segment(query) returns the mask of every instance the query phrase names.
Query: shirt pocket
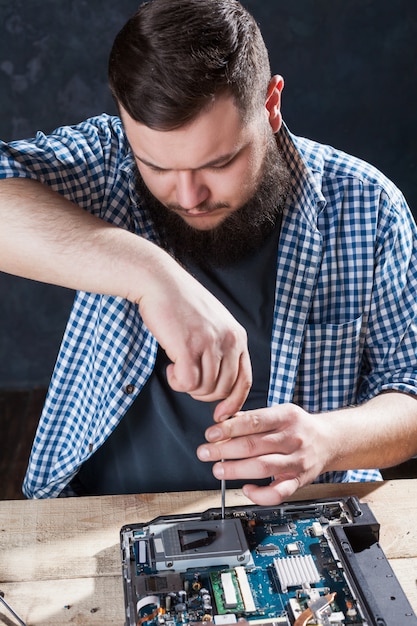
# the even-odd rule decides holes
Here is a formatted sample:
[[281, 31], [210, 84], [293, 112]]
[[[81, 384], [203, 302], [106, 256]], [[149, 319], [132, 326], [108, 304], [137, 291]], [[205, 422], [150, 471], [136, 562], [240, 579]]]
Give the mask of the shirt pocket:
[[362, 356], [361, 333], [363, 320], [361, 316], [356, 319], [342, 324], [307, 324], [294, 394], [294, 402], [309, 411], [315, 412], [335, 409], [356, 403], [357, 392]]

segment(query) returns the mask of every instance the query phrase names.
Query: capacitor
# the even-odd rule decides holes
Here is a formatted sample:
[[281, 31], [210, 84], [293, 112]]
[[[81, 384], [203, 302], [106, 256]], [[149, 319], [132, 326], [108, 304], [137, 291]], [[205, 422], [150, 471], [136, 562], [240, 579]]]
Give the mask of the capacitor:
[[178, 593], [178, 598], [180, 603], [185, 603], [185, 602], [187, 598], [187, 594], [185, 590], [180, 590]]

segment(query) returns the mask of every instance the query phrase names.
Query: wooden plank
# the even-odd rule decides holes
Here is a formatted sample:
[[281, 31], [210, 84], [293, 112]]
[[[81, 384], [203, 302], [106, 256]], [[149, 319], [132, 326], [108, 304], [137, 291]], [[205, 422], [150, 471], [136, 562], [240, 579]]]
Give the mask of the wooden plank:
[[[121, 626], [124, 622], [124, 610], [122, 580], [120, 576], [103, 576], [90, 578], [68, 579], [2, 584], [1, 588], [7, 601], [22, 619], [30, 626], [80, 625]], [[0, 623], [12, 625], [16, 623], [5, 609], [0, 606]]]

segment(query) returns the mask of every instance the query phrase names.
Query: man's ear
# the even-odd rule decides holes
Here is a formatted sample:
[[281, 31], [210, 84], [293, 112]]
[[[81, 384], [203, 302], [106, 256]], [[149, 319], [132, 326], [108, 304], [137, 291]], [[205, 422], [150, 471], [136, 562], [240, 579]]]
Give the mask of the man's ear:
[[284, 80], [282, 76], [278, 75], [274, 75], [269, 82], [265, 104], [268, 115], [269, 122], [275, 134], [280, 128], [282, 123], [281, 106], [281, 95], [284, 85]]

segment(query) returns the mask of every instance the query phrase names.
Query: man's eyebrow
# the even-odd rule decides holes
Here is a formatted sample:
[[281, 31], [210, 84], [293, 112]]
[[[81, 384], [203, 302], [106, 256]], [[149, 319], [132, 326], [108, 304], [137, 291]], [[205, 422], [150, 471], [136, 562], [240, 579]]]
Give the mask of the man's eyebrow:
[[[222, 165], [227, 163], [237, 156], [241, 149], [220, 156], [195, 168], [190, 168], [191, 170], [196, 171], [203, 169]], [[142, 163], [147, 166], [151, 168], [163, 171], [168, 171], [173, 168], [164, 168], [158, 165], [153, 163], [142, 157], [134, 153], [135, 158]]]

